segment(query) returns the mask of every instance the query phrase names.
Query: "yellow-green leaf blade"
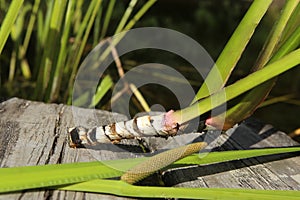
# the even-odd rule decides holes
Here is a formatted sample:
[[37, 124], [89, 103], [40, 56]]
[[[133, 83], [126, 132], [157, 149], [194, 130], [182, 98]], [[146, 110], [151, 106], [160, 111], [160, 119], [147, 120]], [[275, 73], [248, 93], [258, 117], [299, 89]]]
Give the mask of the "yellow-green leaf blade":
[[85, 182], [72, 185], [60, 188], [60, 190], [67, 190], [88, 192], [92, 192], [110, 194], [121, 196], [131, 197], [150, 198], [174, 198], [197, 199], [220, 199], [224, 200], [241, 199], [255, 199], [272, 200], [279, 199], [277, 200], [286, 199], [299, 199], [300, 191], [283, 191], [265, 190], [243, 189], [221, 188], [189, 188], [167, 187], [159, 187], [137, 186], [131, 185], [121, 181], [109, 180], [92, 180], [94, 181]]
[[205, 97], [220, 90], [225, 84], [231, 72], [237, 63], [244, 50], [250, 39], [256, 27], [266, 12], [269, 6], [272, 2], [272, 0], [265, 0], [263, 1], [257, 0], [254, 1], [244, 17], [235, 31], [217, 60], [215, 65], [210, 72], [206, 78], [204, 83], [199, 90], [196, 95], [193, 102]]

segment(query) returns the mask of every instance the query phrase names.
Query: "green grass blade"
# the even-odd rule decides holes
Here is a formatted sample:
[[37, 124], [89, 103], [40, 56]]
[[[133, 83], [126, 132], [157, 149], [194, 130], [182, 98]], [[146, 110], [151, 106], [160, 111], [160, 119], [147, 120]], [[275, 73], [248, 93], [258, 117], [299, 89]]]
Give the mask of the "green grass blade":
[[259, 105], [259, 109], [260, 108], [274, 104], [281, 102], [289, 102], [289, 100], [291, 100], [296, 97], [294, 94], [286, 94], [288, 95], [277, 96], [264, 101], [264, 102]]
[[[21, 60], [21, 71], [25, 79], [30, 79], [31, 77], [31, 72], [30, 67], [28, 61], [24, 58], [22, 59]], [[20, 52], [24, 50], [23, 49], [21, 45], [20, 48]]]
[[288, 70], [300, 64], [300, 49], [297, 49], [289, 54], [259, 70], [238, 81], [233, 84], [228, 86], [216, 93], [188, 107], [181, 110], [175, 112], [173, 116], [178, 122], [180, 124], [187, 122], [192, 119], [199, 116], [204, 113], [211, 110], [249, 90], [261, 84], [266, 81], [271, 79]]
[[80, 8], [82, 1], [77, 1], [76, 3], [76, 7], [75, 11], [74, 16], [76, 19], [76, 21], [74, 25], [76, 28], [76, 36], [73, 44], [70, 51], [70, 56], [68, 56], [68, 59], [65, 68], [66, 68], [65, 71], [67, 74], [71, 73], [71, 78], [69, 79], [68, 88], [70, 88], [72, 82], [70, 80], [75, 78], [73, 77], [77, 70], [77, 67], [79, 66], [74, 66], [73, 63], [74, 63], [76, 59], [76, 55], [77, 55], [80, 48], [80, 46], [83, 36], [85, 30], [92, 14], [93, 10], [93, 9], [95, 6], [96, 1], [94, 0], [92, 2], [91, 1], [87, 10], [81, 23], [79, 22], [81, 17], [81, 8]]
[[47, 4], [47, 11], [44, 21], [43, 19], [44, 24], [43, 24], [44, 26], [42, 30], [40, 31], [43, 31], [39, 34], [43, 34], [41, 36], [42, 41], [41, 39], [41, 46], [44, 47], [48, 37], [50, 27], [51, 19], [54, 7], [55, 1], [49, 1], [45, 4]]
[[[145, 157], [141, 158], [127, 159], [117, 160], [113, 160], [97, 162], [61, 164], [57, 165], [31, 166], [10, 168], [0, 168], [0, 175], [1, 179], [0, 186], [0, 193], [7, 192], [18, 191], [20, 190], [62, 185], [76, 183], [101, 178], [110, 178], [120, 176], [126, 171], [132, 167], [146, 160], [148, 158]], [[237, 150], [221, 152], [216, 152], [197, 154], [192, 155], [176, 162], [170, 167], [176, 167], [176, 165], [208, 164], [227, 161], [260, 156], [300, 151], [300, 147], [292, 147], [288, 148], [276, 148], [266, 149], [244, 150]]]
[[34, 26], [36, 19], [38, 9], [40, 4], [40, 0], [35, 0], [30, 17], [26, 32], [23, 44], [24, 52], [26, 52], [28, 47], [29, 42], [34, 28]]
[[[292, 15], [299, 2], [299, 0], [289, 0], [291, 1], [287, 1], [280, 17], [277, 24], [276, 24], [271, 32], [271, 35], [263, 48], [262, 53], [259, 58], [258, 62], [257, 62], [255, 67], [256, 69], [260, 69], [265, 66], [265, 64], [269, 62], [272, 55], [276, 49], [276, 46], [279, 47], [278, 44], [288, 23], [288, 22]], [[285, 54], [281, 54], [276, 56], [277, 57], [272, 59], [275, 60], [283, 56]], [[289, 49], [292, 50], [294, 49]]]
[[18, 15], [20, 9], [24, 1], [25, 0], [13, 0], [11, 3], [9, 8], [7, 14], [6, 14], [0, 29], [0, 55], [1, 53], [9, 35], [11, 31], [15, 21]]
[[15, 75], [16, 68], [17, 58], [17, 54], [15, 49], [14, 49], [11, 54], [10, 62], [9, 71], [8, 81], [11, 83], [13, 82]]
[[199, 90], [196, 95], [192, 103], [198, 100], [216, 92], [222, 88], [223, 88], [233, 69], [237, 63], [250, 39], [253, 34], [256, 27], [266, 12], [269, 6], [272, 2], [272, 0], [260, 1], [262, 0], [255, 0], [250, 7], [242, 20], [223, 50], [216, 62], [216, 63], [207, 76], [204, 83]]
[[95, 47], [100, 41], [101, 25], [102, 25], [101, 22], [102, 15], [103, 9], [103, 5], [102, 3], [99, 9], [99, 13], [98, 11], [96, 18], [95, 19], [93, 31], [93, 39], [92, 46]]
[[121, 17], [121, 21], [120, 21], [116, 30], [115, 33], [116, 34], [120, 33], [123, 29], [126, 23], [134, 8], [137, 2], [137, 0], [131, 0], [128, 7], [127, 8], [122, 18]]
[[[98, 12], [101, 4], [102, 2], [102, 0], [99, 1], [99, 0], [89, 6], [95, 5], [94, 6], [93, 8], [92, 6], [92, 10], [90, 18], [88, 18], [88, 21], [84, 24], [82, 24], [82, 28], [84, 29], [84, 34], [82, 38], [80, 38], [80, 44], [78, 50], [78, 52], [76, 52], [76, 56], [72, 55], [75, 57], [75, 61], [76, 62], [72, 63], [74, 69], [78, 69], [79, 63], [83, 53], [84, 48], [87, 42], [88, 37], [90, 33], [91, 29], [93, 25]], [[75, 76], [70, 76], [73, 77]]]
[[96, 162], [79, 163], [75, 163], [54, 165], [34, 166], [21, 167], [9, 168], [0, 168], [0, 175], [1, 179], [6, 180], [0, 182], [0, 193], [16, 191], [27, 189], [39, 188], [43, 187], [63, 185], [68, 184], [91, 180], [101, 178], [110, 178], [120, 176], [122, 175], [124, 171], [146, 159], [144, 158], [137, 158], [133, 159], [116, 160]]
[[[292, 0], [287, 2], [280, 17], [278, 21], [271, 32], [268, 40], [263, 48], [262, 52], [254, 68], [256, 70], [263, 68], [267, 64], [279, 59], [280, 58], [298, 47], [300, 42], [300, 34], [295, 31], [285, 43], [281, 47], [278, 45], [282, 36], [283, 32], [287, 25], [289, 20], [298, 4], [299, 0]], [[214, 116], [211, 120], [211, 125], [216, 127], [225, 129], [226, 130], [231, 127], [235, 124], [249, 116], [254, 112], [259, 105], [266, 97], [272, 88], [276, 80], [277, 79], [272, 79], [267, 82], [260, 85], [249, 92], [242, 98], [240, 102], [232, 107], [226, 112], [225, 123], [224, 122], [224, 115]], [[297, 30], [300, 30], [300, 26]]]
[[113, 85], [113, 82], [110, 76], [111, 75], [106, 75], [103, 79], [98, 87], [96, 92], [94, 96], [93, 97], [92, 102], [90, 106], [91, 107], [93, 107], [97, 105], [103, 97]]
[[[0, 177], [6, 180], [6, 181], [0, 183], [0, 192], [7, 192], [20, 190], [27, 189], [37, 188], [45, 186], [53, 186], [74, 183], [95, 179], [100, 178], [105, 178], [113, 176], [118, 176], [122, 173], [108, 167], [101, 163], [81, 163], [76, 166], [75, 164], [55, 165], [26, 167], [16, 168], [0, 169], [1, 176]], [[79, 169], [77, 166], [80, 166]]]
[[60, 190], [67, 190], [88, 192], [92, 192], [110, 194], [121, 196], [131, 197], [148, 198], [173, 198], [196, 199], [220, 199], [224, 200], [241, 199], [255, 199], [272, 200], [279, 199], [277, 200], [286, 199], [300, 199], [300, 191], [287, 191], [261, 190], [247, 189], [215, 188], [190, 188], [168, 187], [159, 187], [137, 186], [131, 185], [121, 181], [111, 180], [92, 180], [94, 181], [85, 182], [72, 185], [60, 188]]
[[20, 57], [22, 53], [22, 47], [20, 43], [21, 43], [22, 37], [22, 31], [24, 28], [24, 24], [26, 14], [31, 10], [31, 5], [29, 4], [24, 4], [20, 10], [20, 11], [11, 30], [11, 35], [10, 33], [11, 38], [14, 43], [10, 62], [9, 77], [8, 79], [10, 83], [11, 82], [14, 80], [15, 76], [15, 72], [17, 72], [17, 68], [19, 68], [20, 59], [22, 59]]
[[276, 53], [272, 59], [273, 60], [278, 60], [276, 59], [280, 58], [298, 47], [299, 47], [300, 43], [300, 25], [291, 35], [286, 41], [280, 48]]
[[300, 3], [299, 3], [290, 19], [283, 33], [283, 38], [281, 39], [281, 43], [285, 43], [286, 41], [295, 30], [296, 29], [299, 27], [300, 23]]
[[262, 149], [240, 150], [236, 150], [217, 152], [201, 153], [192, 155], [182, 159], [176, 162], [175, 164], [184, 165], [199, 164], [197, 165], [208, 164], [217, 163], [236, 160], [244, 159], [254, 157], [264, 156], [278, 154], [284, 153], [288, 153], [300, 151], [300, 147], [290, 147], [288, 148], [268, 148]]
[[123, 30], [125, 31], [131, 29], [142, 16], [148, 11], [157, 0], [148, 0], [143, 6], [134, 16], [127, 24], [124, 28]]
[[[134, 16], [128, 23], [124, 28], [124, 31], [131, 29], [135, 24], [145, 13], [157, 0], [148, 0], [143, 6]], [[75, 67], [73, 67], [73, 71], [72, 71], [70, 80], [69, 81], [68, 88], [72, 88], [73, 81], [74, 81], [77, 70], [77, 67], [79, 63], [79, 59], [78, 62], [74, 62], [76, 63]], [[100, 61], [105, 59], [111, 52], [111, 47], [108, 47], [103, 53], [99, 59]], [[125, 35], [124, 33], [123, 36], [119, 37], [118, 38], [117, 40], [113, 40], [112, 45], [116, 45]], [[68, 100], [68, 104], [70, 104], [72, 99], [72, 89], [70, 89], [69, 92]]]
[[25, 17], [27, 14], [31, 9], [31, 5], [29, 4], [24, 4], [20, 10], [20, 11], [17, 18], [16, 19], [11, 31], [11, 39], [15, 42], [17, 43], [17, 48], [21, 40], [23, 28], [24, 28]]
[[[266, 96], [271, 89], [275, 82], [271, 80], [256, 88], [255, 88], [248, 93], [243, 98], [240, 102], [232, 107], [226, 111], [226, 118], [225, 125], [222, 127], [226, 129], [231, 127], [235, 124], [252, 114], [255, 110], [260, 104]], [[272, 58], [271, 61], [276, 60], [299, 46], [300, 42], [300, 27], [298, 27], [288, 40], [281, 47]], [[219, 123], [223, 124], [224, 117], [221, 115], [212, 118], [213, 125], [218, 126]]]
[[[151, 7], [157, 0], [148, 0], [143, 6], [134, 16], [128, 23], [124, 28], [123, 31], [126, 31], [132, 28], [136, 23], [146, 12], [146, 11], [150, 9]], [[119, 41], [125, 36], [126, 32], [122, 32], [124, 33], [120, 33], [120, 36], [114, 39], [111, 43], [112, 46], [116, 46]], [[108, 47], [103, 53], [99, 59], [99, 61], [103, 61], [111, 52], [111, 47]]]
[[[76, 0], [78, 1], [73, 1], [76, 2], [76, 7], [74, 12], [73, 27], [74, 32], [76, 35], [77, 37], [77, 35], [80, 31], [80, 27], [82, 23], [86, 23], [83, 18], [83, 22], [82, 20], [83, 14], [85, 19], [89, 14], [89, 9], [86, 11], [82, 9], [84, 6], [84, 2], [86, 1], [82, 0]], [[91, 1], [90, 5], [92, 3]]]
[[98, 11], [102, 2], [103, 1], [93, 0], [90, 4], [87, 12], [81, 25], [79, 29], [79, 31], [75, 39], [75, 43], [73, 47], [74, 53], [68, 61], [67, 63], [67, 67], [71, 69], [73, 69], [72, 70], [68, 84], [69, 92], [69, 101], [71, 100], [71, 96], [73, 89], [73, 84], [79, 64], [80, 60], [82, 56], [83, 52], [85, 46], [90, 32], [95, 19]]
[[59, 51], [60, 47], [60, 42], [58, 38], [60, 38], [61, 31], [62, 21], [64, 18], [65, 9], [67, 1], [65, 0], [63, 1], [55, 1], [53, 8], [52, 14], [50, 20], [47, 37], [47, 39], [45, 42], [45, 50], [43, 54], [42, 61], [37, 82], [37, 86], [35, 90], [35, 98], [41, 100], [43, 99], [47, 101], [49, 100], [45, 98], [46, 89], [52, 84], [51, 82], [53, 78], [53, 76], [54, 70], [56, 66], [55, 64], [57, 61], [57, 52]]
[[36, 20], [37, 15], [39, 6], [40, 4], [40, 0], [35, 0], [30, 14], [30, 18], [28, 24], [26, 28], [26, 31], [22, 47], [20, 44], [20, 48], [19, 59], [21, 63], [21, 70], [24, 77], [24, 78], [29, 79], [31, 78], [31, 71], [30, 67], [26, 58], [27, 49], [28, 49], [29, 42], [31, 38], [32, 33], [34, 29], [34, 25]]
[[116, 0], [110, 0], [109, 3], [104, 19], [104, 21], [101, 33], [101, 38], [102, 40], [105, 36], [107, 31], [107, 29], [109, 25], [110, 20], [113, 12], [113, 10]]
[[52, 84], [50, 86], [48, 90], [47, 99], [51, 99], [49, 100], [52, 101], [57, 100], [58, 97], [63, 75], [63, 72], [68, 53], [68, 43], [70, 32], [71, 27], [75, 9], [75, 2], [73, 1], [69, 1], [67, 7], [66, 14], [64, 22], [64, 31], [62, 32], [61, 41], [61, 45], [56, 66], [54, 72], [54, 74], [51, 81]]
[[[200, 199], [247, 199], [251, 198], [256, 199], [299, 199], [300, 191], [285, 191], [263, 190], [241, 189], [219, 188], [221, 189], [209, 188], [183, 188], [161, 187], [133, 186], [121, 181], [101, 180], [93, 180], [64, 187], [57, 189], [63, 190], [67, 190], [102, 193], [129, 197], [164, 198], [177, 198]], [[266, 155], [270, 155], [289, 152], [300, 151], [300, 146], [295, 148], [275, 148], [265, 149], [243, 150], [220, 152], [212, 152], [207, 154], [203, 153], [198, 155], [195, 154], [185, 158], [176, 162], [176, 164], [207, 164], [235, 160]]]

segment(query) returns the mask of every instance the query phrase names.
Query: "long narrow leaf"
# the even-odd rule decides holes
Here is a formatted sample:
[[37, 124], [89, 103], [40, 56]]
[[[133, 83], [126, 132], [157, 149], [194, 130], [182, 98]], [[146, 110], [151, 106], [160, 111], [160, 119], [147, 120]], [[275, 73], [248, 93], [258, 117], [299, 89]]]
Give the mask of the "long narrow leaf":
[[6, 15], [5, 16], [3, 23], [1, 24], [0, 33], [0, 55], [2, 51], [5, 44], [10, 33], [14, 23], [16, 19], [20, 9], [24, 1], [25, 0], [13, 0], [10, 5], [9, 9]]
[[96, 92], [94, 96], [93, 97], [92, 102], [90, 106], [91, 107], [93, 107], [97, 105], [103, 97], [113, 85], [113, 82], [110, 76], [111, 75], [106, 75], [103, 79], [98, 87]]
[[79, 32], [76, 37], [75, 40], [75, 44], [73, 48], [74, 52], [75, 50], [75, 55], [72, 55], [69, 59], [67, 63], [68, 68], [69, 68], [73, 69], [72, 70], [68, 84], [69, 92], [69, 103], [71, 100], [70, 96], [71, 97], [73, 86], [73, 82], [75, 78], [77, 70], [78, 69], [80, 60], [82, 56], [83, 52], [85, 46], [90, 32], [95, 19], [99, 10], [102, 0], [98, 1], [97, 0], [93, 0], [90, 4], [87, 13], [84, 18], [83, 22], [80, 27]]
[[150, 0], [146, 2], [143, 6], [133, 17], [127, 24], [124, 28], [123, 30], [125, 31], [131, 29], [142, 16], [148, 11], [157, 0]]
[[[123, 30], [125, 31], [131, 29], [135, 24], [146, 12], [157, 0], [148, 0], [143, 6], [133, 17], [124, 28]], [[69, 88], [72, 88], [72, 86], [77, 70], [77, 67], [79, 63], [79, 59], [76, 66], [75, 64], [75, 67], [73, 67], [73, 71], [72, 71], [70, 80], [69, 81]], [[104, 60], [111, 52], [111, 48], [109, 46], [103, 53], [99, 59], [100, 60]], [[119, 36], [117, 40], [113, 40], [112, 45], [115, 45], [123, 38]], [[69, 93], [68, 103], [71, 103], [72, 91], [72, 89], [71, 89]], [[122, 35], [125, 36], [125, 34]]]
[[[52, 186], [57, 186], [91, 180], [99, 178], [110, 178], [123, 175], [123, 172], [140, 163], [148, 159], [144, 157], [142, 158], [127, 159], [82, 163], [74, 163], [54, 165], [37, 166], [33, 166], [9, 168], [0, 168], [0, 175], [1, 179], [0, 186], [0, 193], [7, 192], [18, 191], [22, 190]], [[300, 147], [292, 147], [290, 148], [276, 148], [266, 149], [244, 150], [239, 150], [220, 152], [212, 152], [208, 154], [194, 154], [176, 162], [169, 167], [176, 167], [177, 164], [182, 165], [208, 164], [228, 161], [260, 156], [300, 151]]]
[[66, 62], [68, 48], [67, 48], [70, 32], [72, 22], [74, 14], [75, 6], [75, 2], [73, 1], [69, 1], [68, 3], [64, 24], [64, 31], [62, 32], [61, 41], [61, 47], [59, 52], [54, 74], [51, 81], [52, 84], [50, 85], [47, 96], [47, 99], [50, 99], [50, 101], [53, 101], [57, 99], [59, 94], [59, 91], [61, 84], [63, 76], [63, 70], [65, 66], [65, 62]]
[[184, 123], [205, 113], [210, 110], [215, 108], [247, 91], [280, 74], [300, 64], [300, 49], [297, 49], [280, 59], [268, 65], [262, 69], [257, 71], [238, 81], [231, 85], [230, 85], [216, 93], [188, 107], [181, 110], [175, 112], [173, 116], [179, 124]]
[[300, 147], [290, 147], [288, 148], [267, 148], [263, 149], [241, 150], [235, 150], [219, 152], [215, 152], [205, 153], [195, 154], [182, 159], [176, 162], [175, 164], [183, 165], [192, 164], [196, 164], [200, 165], [216, 163], [244, 159], [254, 157], [271, 155], [283, 153], [292, 153], [290, 152], [300, 151]]
[[117, 30], [116, 28], [115, 34], [116, 34], [120, 33], [123, 29], [127, 21], [133, 10], [133, 9], [137, 2], [137, 0], [131, 0], [128, 7], [127, 8], [121, 20], [118, 25]]
[[55, 165], [37, 166], [2, 169], [0, 170], [1, 178], [6, 181], [0, 183], [0, 192], [7, 192], [28, 189], [44, 187], [61, 185], [74, 183], [101, 178], [105, 178], [119, 176], [123, 173], [108, 167], [104, 164], [99, 162], [94, 162], [92, 163], [83, 163], [73, 164]]
[[65, 0], [63, 1], [55, 1], [50, 21], [48, 30], [47, 39], [45, 42], [45, 46], [46, 46], [45, 50], [43, 54], [41, 66], [35, 90], [35, 98], [36, 98], [40, 100], [44, 99], [45, 100], [44, 96], [46, 92], [46, 89], [51, 85], [51, 81], [52, 81], [54, 72], [55, 64], [57, 60], [57, 53], [60, 48], [60, 44], [58, 38], [59, 37], [60, 37], [62, 22], [65, 13], [65, 9], [67, 1]]
[[100, 35], [101, 31], [100, 31], [102, 27], [101, 21], [103, 9], [103, 5], [102, 3], [97, 14], [96, 18], [95, 18], [93, 34], [93, 39], [92, 46], [95, 47], [100, 41]]
[[247, 189], [213, 188], [190, 188], [168, 187], [159, 187], [137, 186], [131, 185], [121, 181], [111, 180], [92, 180], [94, 181], [85, 182], [72, 185], [60, 188], [60, 190], [67, 190], [88, 192], [92, 192], [110, 194], [121, 196], [131, 197], [150, 198], [173, 198], [196, 199], [220, 199], [224, 200], [241, 199], [251, 199], [272, 200], [279, 199], [277, 200], [288, 199], [300, 199], [300, 191], [287, 191], [261, 190]]
[[299, 27], [300, 23], [300, 2], [297, 7], [296, 7], [294, 12], [292, 16], [291, 16], [289, 21], [285, 29], [283, 34], [283, 38], [281, 39], [281, 43], [285, 43], [286, 41], [295, 30], [296, 29]]
[[40, 0], [35, 0], [30, 17], [26, 32], [23, 44], [24, 52], [24, 53], [27, 52], [28, 45], [34, 28], [35, 20], [36, 22], [37, 12], [40, 4]]
[[206, 78], [204, 83], [199, 90], [196, 95], [192, 103], [211, 94], [216, 92], [222, 88], [225, 84], [230, 75], [231, 72], [237, 63], [244, 50], [250, 39], [256, 27], [266, 12], [269, 6], [272, 2], [272, 0], [267, 0], [263, 1], [259, 0], [255, 0], [249, 9], [239, 25], [228, 42], [215, 64]]
[[[269, 62], [270, 59], [274, 53], [274, 50], [276, 50], [276, 45], [278, 50], [279, 46], [278, 45], [279, 43], [281, 38], [290, 18], [292, 15], [299, 2], [299, 0], [291, 0], [286, 3], [286, 4], [279, 19], [277, 24], [275, 25], [273, 30], [271, 32], [269, 39], [266, 43], [255, 67], [257, 69], [255, 70], [260, 69], [265, 66], [265, 64]], [[286, 54], [279, 54], [281, 55], [276, 55], [276, 58], [273, 58], [273, 61], [281, 57]], [[289, 48], [290, 51], [295, 49], [293, 49]]]
[[101, 39], [103, 39], [106, 34], [112, 14], [113, 10], [116, 0], [110, 0], [109, 3], [104, 19], [103, 25], [101, 33]]
[[[270, 82], [267, 82], [262, 85], [264, 87], [258, 87], [246, 94], [246, 96], [237, 104], [232, 107], [226, 111], [226, 120], [223, 126], [224, 127], [218, 127], [221, 121], [222, 124], [224, 119], [221, 115], [220, 116], [216, 116], [211, 119], [211, 125], [215, 126], [219, 128], [227, 129], [232, 127], [235, 124], [252, 114], [255, 110], [260, 104], [266, 96], [270, 90], [274, 83]], [[292, 43], [286, 45], [292, 47], [292, 44], [295, 48], [296, 47], [296, 43], [297, 41], [299, 45], [300, 39], [300, 35], [299, 33], [297, 37], [293, 39], [299, 40]], [[300, 27], [296, 30], [300, 33]], [[278, 52], [275, 56], [280, 54], [280, 52]]]
[[[287, 2], [285, 7], [278, 21], [271, 32], [268, 40], [264, 47], [260, 56], [254, 68], [256, 70], [263, 68], [266, 64], [277, 60], [291, 51], [296, 49], [300, 42], [300, 32], [295, 31], [282, 46], [278, 45], [282, 37], [283, 32], [286, 27], [289, 20], [300, 0], [292, 0]], [[268, 94], [271, 90], [276, 80], [276, 78], [268, 81], [255, 88], [249, 92], [242, 98], [240, 102], [232, 107], [226, 112], [225, 121], [223, 126], [224, 115], [214, 116], [211, 120], [211, 125], [216, 127], [221, 128], [226, 130], [234, 125], [252, 114], [258, 107], [261, 102], [266, 98]], [[299, 28], [296, 30], [300, 30], [300, 26]]]

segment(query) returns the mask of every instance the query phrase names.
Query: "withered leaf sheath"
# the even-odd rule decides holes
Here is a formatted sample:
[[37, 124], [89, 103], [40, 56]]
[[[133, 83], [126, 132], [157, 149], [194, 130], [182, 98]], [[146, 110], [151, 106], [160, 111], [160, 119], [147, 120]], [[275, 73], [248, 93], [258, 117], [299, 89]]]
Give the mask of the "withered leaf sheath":
[[158, 136], [167, 138], [167, 137], [176, 135], [180, 126], [175, 122], [172, 124], [166, 124], [166, 114], [167, 113], [155, 116], [145, 116], [134, 118], [128, 121], [117, 122], [109, 125], [93, 127], [94, 128], [88, 129], [80, 126], [76, 127], [68, 128], [69, 141], [69, 145], [74, 148], [83, 146], [88, 145], [95, 145], [101, 143], [111, 143], [115, 144], [120, 142], [123, 139], [133, 139], [143, 137]]

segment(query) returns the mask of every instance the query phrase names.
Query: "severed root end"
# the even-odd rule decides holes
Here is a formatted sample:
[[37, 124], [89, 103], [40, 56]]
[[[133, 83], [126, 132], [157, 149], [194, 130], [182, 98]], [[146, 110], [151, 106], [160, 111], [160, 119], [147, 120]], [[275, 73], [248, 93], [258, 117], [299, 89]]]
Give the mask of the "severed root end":
[[164, 119], [164, 125], [163, 129], [167, 134], [167, 135], [171, 136], [175, 136], [177, 133], [180, 127], [180, 126], [177, 120], [174, 116], [174, 114], [173, 116], [174, 110], [171, 110], [166, 113], [165, 112]]

